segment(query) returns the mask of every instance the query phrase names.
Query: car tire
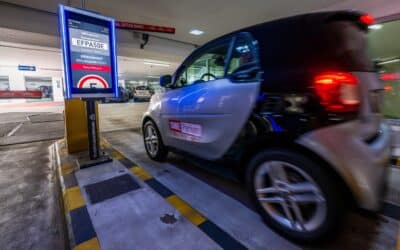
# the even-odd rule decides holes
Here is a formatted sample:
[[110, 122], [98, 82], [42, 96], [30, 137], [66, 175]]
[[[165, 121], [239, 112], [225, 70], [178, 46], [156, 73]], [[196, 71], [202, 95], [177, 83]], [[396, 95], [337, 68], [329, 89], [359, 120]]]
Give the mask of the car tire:
[[143, 136], [144, 144], [146, 151], [147, 155], [153, 160], [162, 162], [166, 160], [168, 154], [168, 150], [166, 146], [164, 144], [162, 140], [162, 138], [158, 129], [154, 122], [151, 120], [149, 120], [144, 124], [143, 129]]
[[[246, 176], [246, 184], [250, 197], [261, 215], [265, 223], [282, 235], [294, 241], [305, 243], [320, 242], [318, 241], [326, 240], [337, 227], [343, 217], [345, 209], [343, 194], [340, 192], [341, 188], [334, 177], [325, 169], [314, 161], [307, 157], [296, 152], [283, 149], [273, 149], [260, 152], [252, 159], [248, 166]], [[302, 203], [308, 200], [316, 200], [315, 204]], [[283, 169], [284, 174], [278, 169]], [[303, 185], [304, 190], [300, 190]], [[297, 205], [293, 205], [294, 200]]]

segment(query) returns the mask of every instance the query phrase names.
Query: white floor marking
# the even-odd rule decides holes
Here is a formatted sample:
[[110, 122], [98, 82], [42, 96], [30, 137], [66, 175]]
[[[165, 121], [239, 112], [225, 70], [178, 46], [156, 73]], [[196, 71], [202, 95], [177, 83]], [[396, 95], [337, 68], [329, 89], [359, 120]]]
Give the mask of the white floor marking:
[[16, 132], [17, 132], [19, 128], [24, 124], [22, 123], [19, 124], [15, 127], [6, 135], [7, 137], [11, 136]]

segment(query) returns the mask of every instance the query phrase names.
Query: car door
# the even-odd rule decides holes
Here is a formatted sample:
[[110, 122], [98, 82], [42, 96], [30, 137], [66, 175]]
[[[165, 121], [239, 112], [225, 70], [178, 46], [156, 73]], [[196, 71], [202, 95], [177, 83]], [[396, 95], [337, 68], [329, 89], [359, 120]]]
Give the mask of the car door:
[[160, 121], [165, 142], [168, 145], [206, 159], [216, 159], [222, 156], [234, 142], [247, 120], [255, 104], [259, 91], [260, 83], [258, 58], [256, 43], [247, 32], [237, 36], [226, 38], [211, 44], [200, 50], [188, 59], [174, 77], [174, 87], [164, 93], [161, 103]]

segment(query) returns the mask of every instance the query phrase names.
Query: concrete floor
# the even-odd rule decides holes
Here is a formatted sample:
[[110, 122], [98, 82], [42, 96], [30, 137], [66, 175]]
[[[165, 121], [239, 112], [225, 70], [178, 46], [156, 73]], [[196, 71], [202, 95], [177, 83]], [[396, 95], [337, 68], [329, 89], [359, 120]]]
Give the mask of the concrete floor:
[[[84, 169], [78, 170], [75, 175], [81, 191], [86, 202], [86, 207], [91, 218], [98, 239], [103, 250], [148, 249], [161, 249], [165, 250], [186, 249], [221, 249], [217, 244], [208, 237], [190, 222], [180, 215], [178, 211], [168, 203], [158, 194], [151, 189], [143, 182], [137, 178], [125, 167], [119, 162], [115, 160], [113, 162], [107, 163]], [[93, 185], [98, 185], [99, 182], [114, 180], [122, 176], [127, 177], [132, 177], [131, 181], [137, 182], [138, 187], [107, 199], [98, 201], [92, 201], [86, 187]], [[163, 221], [164, 216], [172, 214], [173, 218], [169, 223]], [[104, 189], [104, 187], [95, 186], [97, 191]], [[108, 183], [109, 188], [113, 186]]]
[[63, 216], [60, 210], [59, 187], [55, 173], [53, 153], [50, 147], [55, 139], [63, 137], [64, 132], [62, 114], [21, 112], [0, 114], [0, 236], [0, 249], [65, 249]]
[[[145, 153], [141, 135], [131, 131], [120, 131], [103, 134], [113, 146], [135, 162], [139, 164], [166, 186], [182, 197], [194, 207], [205, 214], [217, 224], [223, 225], [224, 230], [233, 232], [236, 238], [245, 241], [247, 232], [260, 235], [260, 242], [268, 238], [268, 246], [279, 246], [280, 243], [286, 245], [286, 241], [278, 236], [266, 226], [259, 228], [258, 224], [262, 221], [255, 213], [242, 186], [236, 182], [224, 176], [204, 167], [204, 163], [198, 164], [192, 160], [186, 159], [172, 153], [166, 163], [159, 163], [149, 160]], [[341, 229], [330, 243], [317, 246], [306, 246], [292, 245], [293, 248], [314, 249], [379, 249], [384, 250], [396, 248], [399, 224], [397, 220], [379, 215], [362, 214], [358, 212], [351, 212]], [[247, 218], [245, 225], [235, 226], [225, 218], [253, 212], [254, 217]], [[246, 242], [248, 246], [256, 248], [256, 243]]]
[[0, 113], [0, 145], [9, 145], [42, 141], [60, 139], [64, 137], [64, 126], [63, 115], [59, 113], [47, 113], [16, 112], [12, 113]]
[[[156, 163], [148, 159], [144, 151], [141, 135], [134, 132], [124, 131], [103, 133], [105, 137], [119, 150], [159, 179], [168, 187], [189, 202], [196, 208], [248, 246], [254, 246], [253, 249], [268, 245], [270, 249], [289, 249], [293, 248], [314, 249], [395, 249], [399, 222], [390, 218], [379, 216], [362, 215], [358, 213], [352, 213], [333, 243], [321, 246], [302, 246], [291, 244], [264, 225], [253, 209], [242, 186], [229, 178], [230, 174], [224, 170], [215, 170], [195, 161], [186, 159], [172, 154], [167, 163]], [[63, 122], [60, 118], [61, 114], [37, 113], [0, 113], [0, 249], [64, 249], [64, 240], [60, 223], [61, 218], [55, 191], [54, 171], [51, 165], [51, 154], [48, 148], [54, 138], [63, 135]], [[130, 117], [135, 104], [106, 104], [103, 114], [103, 128], [113, 129], [132, 128], [139, 116]], [[400, 169], [389, 177], [392, 183], [400, 183]], [[226, 210], [235, 214], [235, 220], [227, 219]], [[31, 143], [35, 138], [43, 141]], [[214, 196], [213, 202], [207, 202]], [[399, 190], [393, 197], [398, 197]], [[251, 237], [254, 233], [258, 237]]]
[[102, 132], [119, 130], [124, 129], [130, 129], [139, 128], [141, 125], [142, 114], [146, 111], [148, 106], [148, 102], [142, 102], [134, 103], [131, 102], [127, 103], [121, 103], [99, 104], [99, 113], [100, 129]]
[[49, 147], [52, 143], [51, 141], [15, 145], [11, 146], [0, 146], [0, 239], [0, 249], [4, 250], [13, 249], [65, 249], [65, 245], [63, 227], [63, 223], [59, 203], [58, 185], [54, 169], [52, 155]]
[[[140, 127], [142, 115], [146, 110], [148, 106], [149, 102], [138, 102], [136, 103], [130, 102], [128, 103], [119, 103], [99, 104], [99, 115], [100, 129], [102, 132], [128, 129], [134, 129]], [[57, 103], [49, 102], [47, 103], [21, 103], [12, 105], [10, 104], [0, 104], [0, 137], [3, 137], [21, 122], [27, 122], [27, 116], [41, 114], [57, 114], [61, 115], [64, 111], [64, 107], [63, 103]], [[59, 128], [63, 128], [62, 124], [60, 124]]]

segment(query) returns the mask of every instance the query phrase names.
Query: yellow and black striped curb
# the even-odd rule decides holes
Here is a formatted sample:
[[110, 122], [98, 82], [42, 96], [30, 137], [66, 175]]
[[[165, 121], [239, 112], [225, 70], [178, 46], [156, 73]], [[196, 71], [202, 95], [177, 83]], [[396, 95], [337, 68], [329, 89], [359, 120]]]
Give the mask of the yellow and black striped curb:
[[397, 239], [397, 248], [395, 249], [400, 250], [400, 222], [399, 224], [398, 232]]
[[107, 149], [114, 159], [116, 159], [120, 162], [136, 176], [149, 186], [153, 190], [160, 195], [184, 217], [203, 232], [223, 249], [236, 249], [234, 250], [248, 249], [242, 244], [202, 214], [160, 182], [141, 167], [127, 158], [120, 152], [111, 147], [111, 146], [107, 141], [103, 141], [102, 146]]
[[391, 164], [392, 166], [400, 168], [400, 156], [393, 156], [391, 159]]
[[73, 250], [100, 250], [101, 248], [99, 242], [86, 206], [85, 200], [82, 194], [74, 173], [74, 168], [75, 164], [66, 157], [67, 153], [65, 148], [62, 148], [61, 143], [57, 142], [55, 143], [57, 158], [57, 162], [58, 174], [61, 186], [63, 197], [64, 211], [67, 223], [70, 245]]
[[397, 250], [400, 250], [400, 228], [398, 231], [398, 235], [397, 246]]

